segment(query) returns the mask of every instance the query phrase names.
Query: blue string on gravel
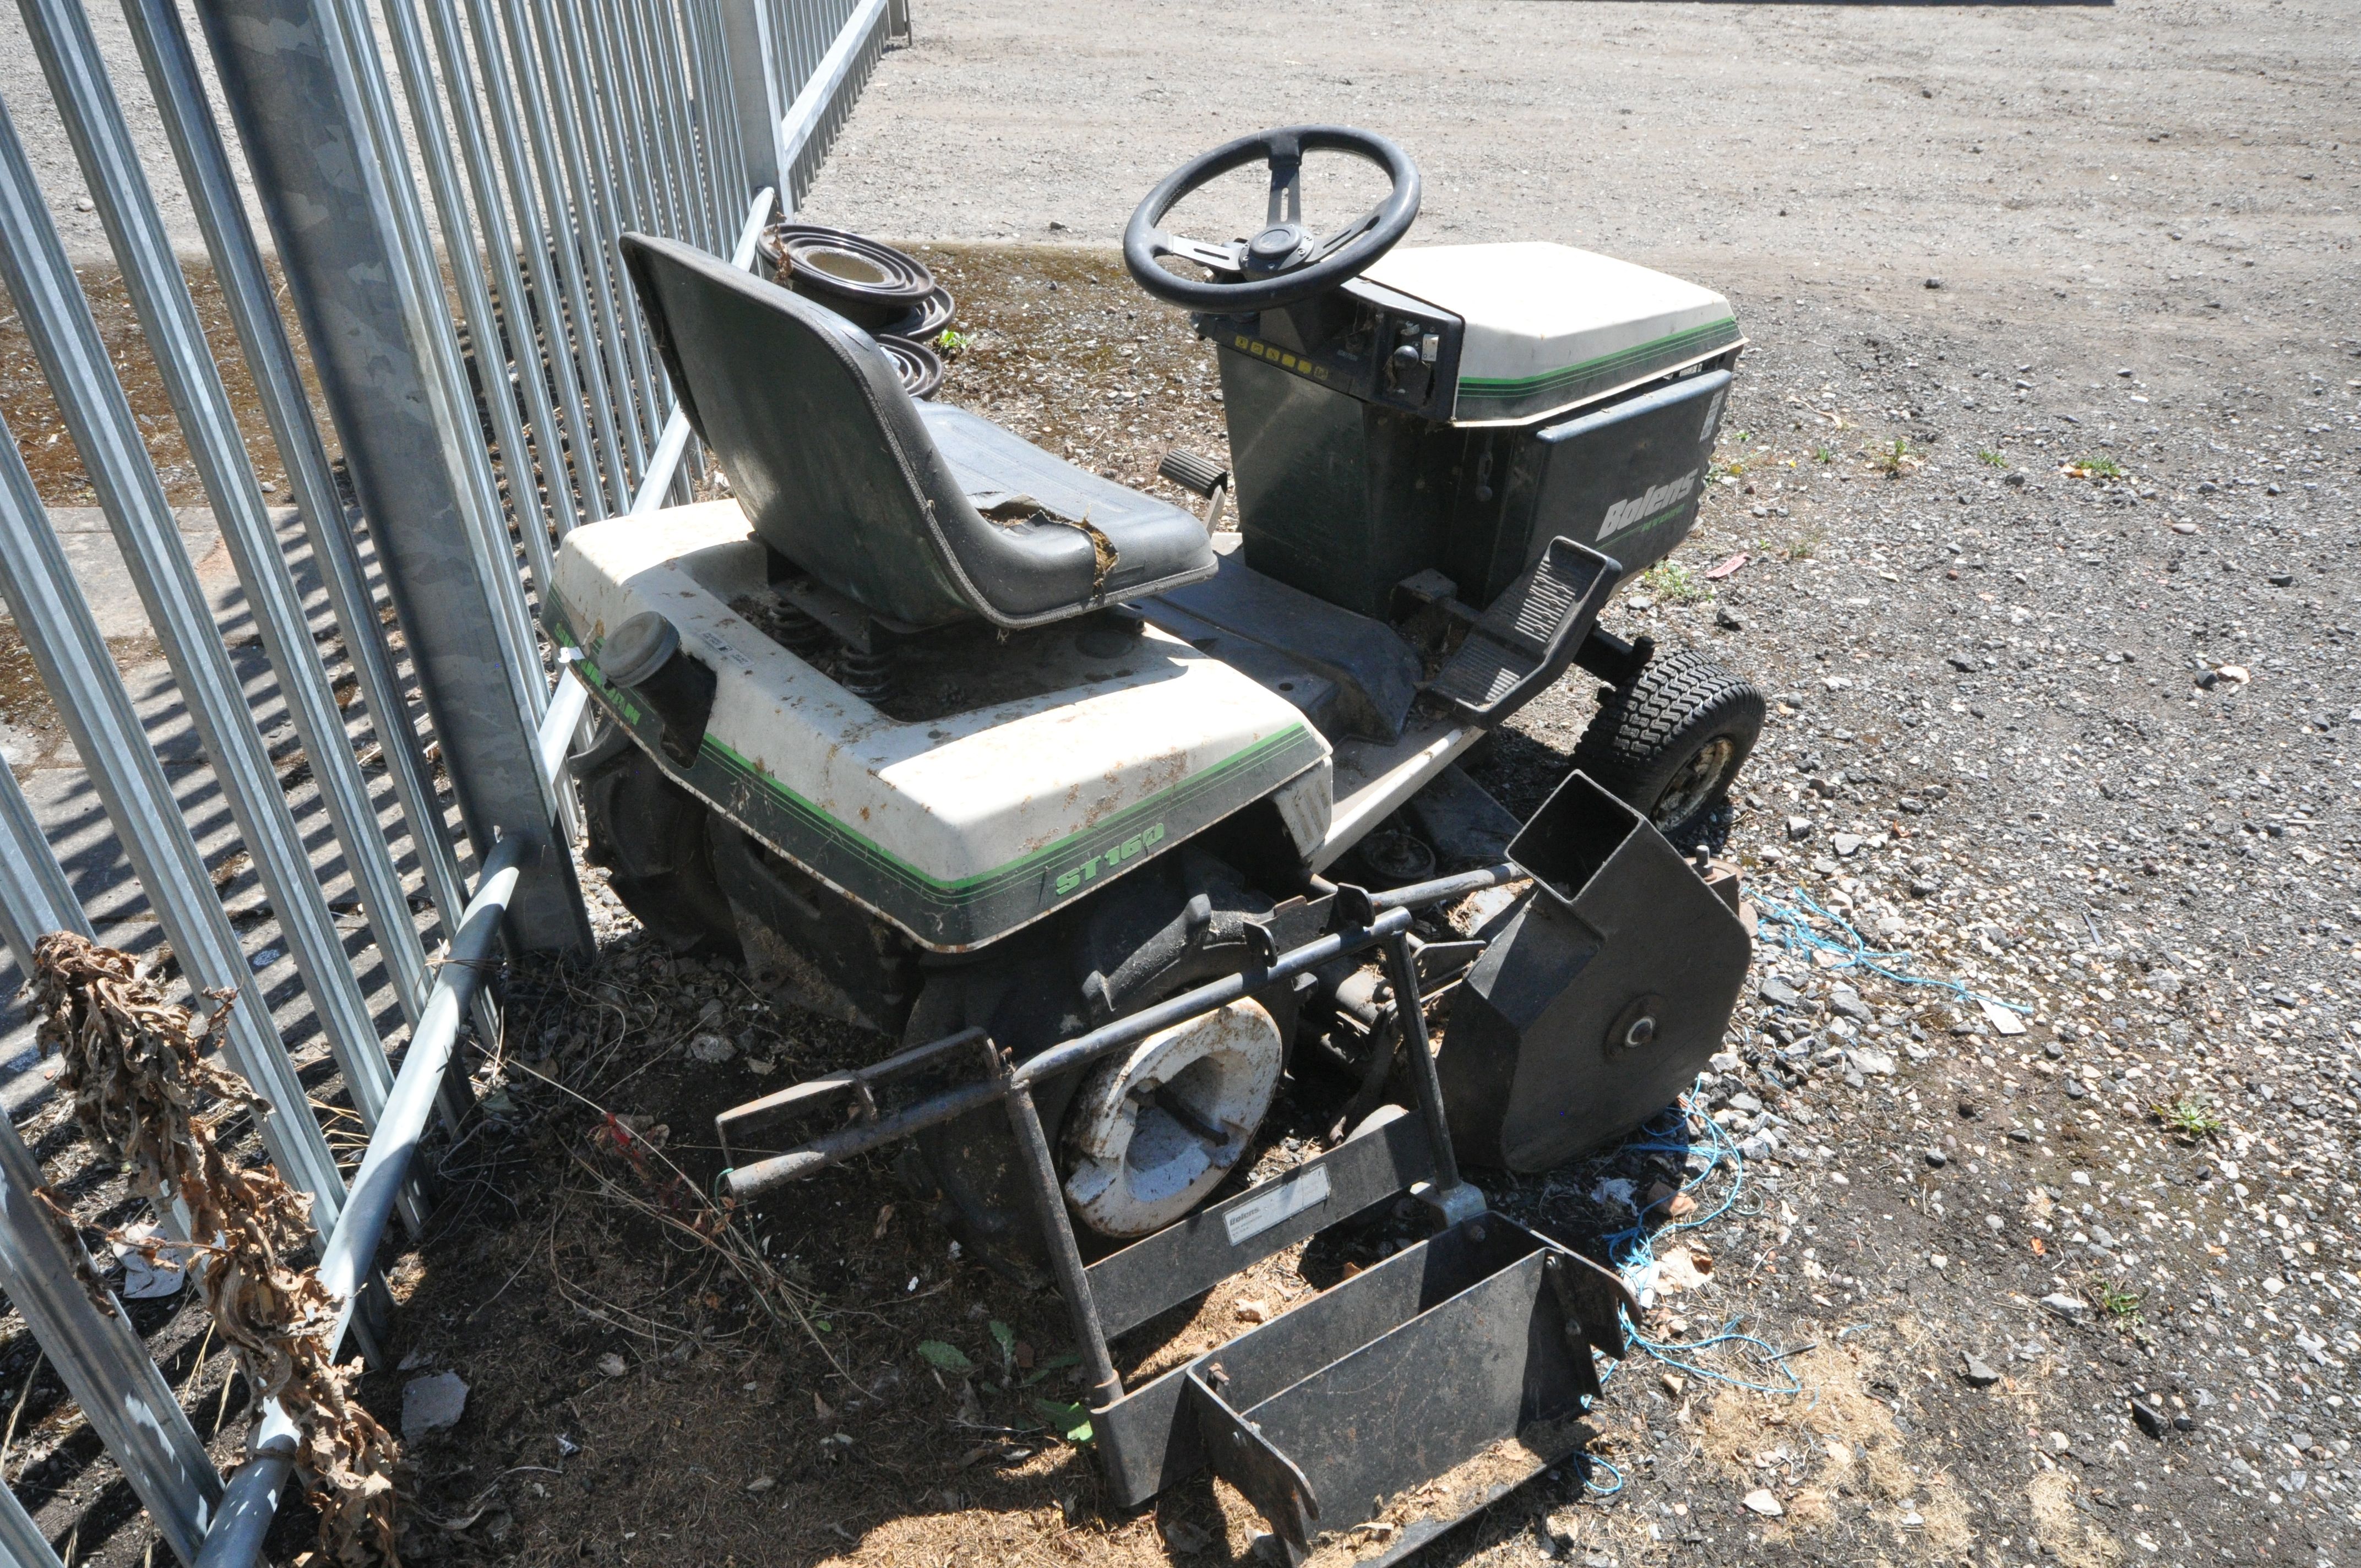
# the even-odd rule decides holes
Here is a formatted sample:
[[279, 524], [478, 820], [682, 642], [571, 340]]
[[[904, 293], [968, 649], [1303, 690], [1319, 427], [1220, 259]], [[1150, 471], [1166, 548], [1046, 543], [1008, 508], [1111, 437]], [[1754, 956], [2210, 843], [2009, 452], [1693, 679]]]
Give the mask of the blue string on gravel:
[[[1947, 992], [1962, 999], [2028, 1015], [2033, 1009], [1979, 992], [1954, 980], [1911, 974], [1905, 969], [1916, 961], [1916, 955], [1906, 950], [1883, 950], [1871, 948], [1851, 923], [1820, 905], [1799, 887], [1793, 890], [1801, 910], [1756, 891], [1748, 895], [1758, 910], [1759, 922], [1775, 927], [1784, 950], [1835, 954], [1838, 961], [1828, 968], [1861, 968], [1900, 985], [1931, 988]], [[1813, 927], [1809, 916], [1817, 916], [1842, 934], [1842, 941], [1824, 934]]]
[[[1675, 1344], [1650, 1338], [1635, 1321], [1630, 1325], [1631, 1341], [1652, 1358], [1697, 1377], [1750, 1391], [1786, 1395], [1803, 1393], [1803, 1388], [1773, 1345], [1754, 1335], [1739, 1332], [1735, 1317], [1716, 1334], [1701, 1340]], [[1633, 1225], [1604, 1237], [1611, 1264], [1634, 1288], [1655, 1263], [1655, 1236], [1697, 1229], [1720, 1218], [1733, 1207], [1745, 1184], [1744, 1157], [1723, 1126], [1700, 1113], [1696, 1118], [1707, 1135], [1707, 1166], [1679, 1189], [1693, 1195], [1726, 1163], [1733, 1179], [1719, 1203], [1652, 1232], [1647, 1220], [1654, 1210], [1672, 1201], [1670, 1196], [1638, 1209]], [[1625, 1146], [1625, 1152], [1693, 1155], [1699, 1152], [1693, 1144], [1670, 1140], [1703, 1098], [1702, 1080], [1667, 1113], [1675, 1119], [1670, 1127], [1644, 1129], [1642, 1139]], [[1686, 1358], [1725, 1344], [1740, 1346], [1777, 1375], [1778, 1382], [1757, 1382]]]

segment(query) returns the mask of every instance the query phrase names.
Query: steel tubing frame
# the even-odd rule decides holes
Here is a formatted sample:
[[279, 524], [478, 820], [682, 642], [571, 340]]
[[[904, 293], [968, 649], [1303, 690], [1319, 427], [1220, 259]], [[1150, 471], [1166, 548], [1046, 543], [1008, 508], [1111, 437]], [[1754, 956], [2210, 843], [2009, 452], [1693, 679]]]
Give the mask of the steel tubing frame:
[[[346, 1333], [354, 1300], [368, 1270], [455, 1054], [458, 1029], [488, 970], [497, 961], [500, 929], [522, 871], [548, 850], [544, 840], [519, 835], [496, 846], [444, 958], [423, 1022], [413, 1035], [378, 1128], [370, 1138], [343, 1217], [323, 1245], [317, 1274], [324, 1288], [343, 1305], [328, 1347], [332, 1357]], [[250, 1442], [250, 1456], [231, 1479], [195, 1562], [199, 1568], [247, 1568], [254, 1563], [292, 1466], [297, 1429], [275, 1402], [265, 1402]]]

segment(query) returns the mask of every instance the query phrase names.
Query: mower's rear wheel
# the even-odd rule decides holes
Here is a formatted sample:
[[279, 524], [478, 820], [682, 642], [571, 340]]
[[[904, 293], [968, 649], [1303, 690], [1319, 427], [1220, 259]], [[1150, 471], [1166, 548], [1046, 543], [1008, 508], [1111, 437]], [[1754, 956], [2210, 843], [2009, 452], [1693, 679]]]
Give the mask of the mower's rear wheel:
[[1760, 736], [1766, 717], [1766, 699], [1753, 685], [1701, 653], [1681, 648], [1653, 657], [1632, 682], [1609, 689], [1574, 753], [1575, 766], [1642, 813], [1673, 843], [1686, 849], [1700, 839]]
[[676, 954], [736, 953], [740, 946], [734, 914], [712, 868], [708, 837], [709, 811], [700, 800], [670, 780], [650, 756], [611, 722], [574, 764], [584, 805], [589, 863], [609, 869], [613, 892], [651, 933]]

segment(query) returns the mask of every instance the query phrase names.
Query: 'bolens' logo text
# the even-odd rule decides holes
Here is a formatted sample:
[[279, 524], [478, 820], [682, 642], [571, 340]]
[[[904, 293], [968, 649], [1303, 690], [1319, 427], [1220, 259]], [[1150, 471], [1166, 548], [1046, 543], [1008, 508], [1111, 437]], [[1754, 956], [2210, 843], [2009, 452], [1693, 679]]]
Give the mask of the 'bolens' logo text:
[[1694, 468], [1681, 477], [1650, 488], [1644, 494], [1616, 502], [1607, 510], [1598, 536], [1601, 540], [1653, 517], [1664, 508], [1687, 497], [1693, 488], [1699, 471]]

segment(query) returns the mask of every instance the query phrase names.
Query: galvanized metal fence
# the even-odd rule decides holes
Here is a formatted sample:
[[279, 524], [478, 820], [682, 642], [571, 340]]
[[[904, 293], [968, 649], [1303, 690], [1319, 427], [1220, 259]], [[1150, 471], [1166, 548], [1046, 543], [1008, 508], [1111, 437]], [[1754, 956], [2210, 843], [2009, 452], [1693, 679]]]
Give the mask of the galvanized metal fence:
[[[262, 420], [241, 424], [211, 343], [82, 0], [18, 0], [49, 101], [0, 103], [0, 275], [115, 540], [217, 791], [268, 899], [269, 922], [242, 934], [225, 909], [208, 858], [76, 577], [13, 431], [0, 429], [0, 592], [192, 994], [251, 986], [263, 943], [291, 955], [306, 1014], [369, 1142], [349, 1181], [323, 1130], [280, 1024], [259, 1003], [231, 1009], [220, 1047], [274, 1108], [257, 1128], [280, 1174], [313, 1197], [324, 1278], [364, 1350], [371, 1346], [370, 1269], [390, 1215], [420, 1224], [427, 1204], [412, 1170], [468, 1014], [496, 1029], [482, 978], [500, 950], [587, 951], [561, 764], [582, 716], [579, 682], [550, 688], [533, 606], [566, 531], [682, 494], [692, 442], [631, 298], [613, 239], [632, 228], [675, 236], [746, 263], [777, 192], [793, 207], [891, 36], [907, 29], [901, 0], [193, 0], [221, 93], [212, 100], [176, 0], [123, 0], [133, 42]], [[292, 1428], [266, 1404], [228, 1486], [125, 1314], [107, 1315], [76, 1283], [82, 1240], [44, 1217], [37, 1160], [11, 1126], [0, 1139], [0, 1285], [172, 1552], [185, 1563], [251, 1563], [291, 1466]], [[62, 124], [240, 587], [312, 783], [293, 805], [186, 548], [124, 382], [54, 224], [18, 128], [39, 115]], [[15, 774], [0, 767], [0, 935], [27, 975], [40, 934], [92, 925]], [[318, 592], [307, 598], [249, 453], [268, 442], [288, 477]], [[59, 1558], [13, 1491], [0, 1487], [0, 1560], [38, 1568]], [[322, 817], [371, 940], [356, 961], [329, 903]], [[380, 972], [409, 1036], [397, 1073], [364, 978]], [[269, 232], [253, 230], [224, 124], [233, 126]], [[383, 775], [372, 783], [356, 719], [373, 731]], [[379, 592], [390, 598], [401, 645], [388, 641]], [[301, 340], [325, 408], [307, 396]]]

